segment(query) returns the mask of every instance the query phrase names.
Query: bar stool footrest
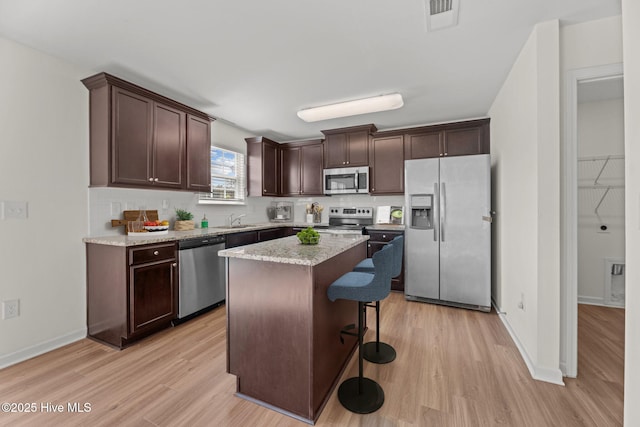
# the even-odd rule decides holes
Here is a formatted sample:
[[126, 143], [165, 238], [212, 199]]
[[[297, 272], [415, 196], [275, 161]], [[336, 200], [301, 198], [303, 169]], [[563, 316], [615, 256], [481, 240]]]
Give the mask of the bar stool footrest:
[[[380, 364], [384, 364], [392, 362], [396, 357], [396, 352], [394, 348], [388, 344], [381, 342], [377, 343], [374, 341], [363, 344], [363, 355], [364, 359], [370, 362]], [[376, 351], [376, 346], [379, 345], [378, 351]]]
[[362, 378], [362, 389], [359, 393], [359, 383], [360, 379], [357, 376], [346, 380], [341, 384], [338, 390], [338, 399], [345, 408], [352, 412], [362, 414], [366, 414], [374, 412], [380, 408], [384, 402], [384, 392], [380, 385], [376, 382], [368, 378]]

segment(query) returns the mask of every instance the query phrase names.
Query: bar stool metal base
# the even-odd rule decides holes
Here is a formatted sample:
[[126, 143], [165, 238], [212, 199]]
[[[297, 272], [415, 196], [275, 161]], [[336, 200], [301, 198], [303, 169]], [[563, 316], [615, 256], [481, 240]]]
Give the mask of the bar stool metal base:
[[374, 341], [363, 344], [363, 355], [364, 359], [370, 362], [378, 364], [384, 364], [392, 362], [396, 357], [396, 352], [394, 348], [388, 344], [381, 342], [377, 342]]
[[338, 399], [345, 408], [355, 413], [366, 414], [374, 412], [380, 408], [384, 402], [384, 394], [383, 390], [378, 383], [368, 378], [362, 378], [362, 389], [359, 393], [359, 384], [360, 378], [354, 377], [346, 380], [341, 384], [338, 390]]

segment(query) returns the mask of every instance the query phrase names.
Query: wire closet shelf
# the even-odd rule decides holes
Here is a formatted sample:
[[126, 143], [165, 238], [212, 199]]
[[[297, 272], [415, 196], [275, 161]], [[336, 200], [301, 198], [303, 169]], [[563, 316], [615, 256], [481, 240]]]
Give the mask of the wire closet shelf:
[[608, 155], [603, 156], [582, 157], [578, 158], [578, 187], [580, 191], [580, 211], [590, 211], [595, 215], [602, 230], [607, 230], [603, 217], [611, 218], [620, 216], [624, 211], [624, 155]]

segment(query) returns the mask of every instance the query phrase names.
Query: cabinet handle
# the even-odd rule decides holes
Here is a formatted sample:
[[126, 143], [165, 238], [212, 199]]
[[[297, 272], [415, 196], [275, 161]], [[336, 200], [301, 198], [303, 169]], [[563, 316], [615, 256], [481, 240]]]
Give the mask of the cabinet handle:
[[158, 182], [159, 180], [159, 178], [155, 178], [154, 181], [154, 182]]
[[266, 193], [267, 191], [267, 189], [265, 189], [262, 191]]
[[175, 268], [176, 266], [177, 268], [177, 263], [174, 262], [174, 264], [173, 262], [171, 266]]
[[348, 162], [347, 160], [346, 164], [350, 164], [349, 160]]
[[384, 240], [386, 237], [387, 236], [383, 234], [382, 238], [383, 237]]
[[156, 256], [159, 255], [159, 251], [155, 250], [157, 251], [155, 251], [152, 253]]
[[153, 178], [152, 177], [148, 179], [149, 182], [153, 182]]

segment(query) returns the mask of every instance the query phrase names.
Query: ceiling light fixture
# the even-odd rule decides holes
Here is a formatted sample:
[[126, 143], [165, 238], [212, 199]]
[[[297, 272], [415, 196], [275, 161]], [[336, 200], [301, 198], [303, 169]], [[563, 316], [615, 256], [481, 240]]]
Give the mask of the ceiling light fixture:
[[312, 122], [336, 118], [397, 109], [403, 106], [403, 101], [402, 97], [398, 92], [393, 94], [383, 95], [367, 98], [310, 108], [301, 110], [297, 112], [298, 117], [307, 122]]

